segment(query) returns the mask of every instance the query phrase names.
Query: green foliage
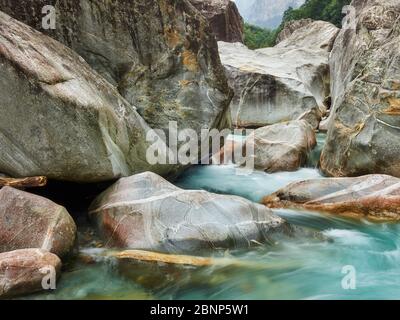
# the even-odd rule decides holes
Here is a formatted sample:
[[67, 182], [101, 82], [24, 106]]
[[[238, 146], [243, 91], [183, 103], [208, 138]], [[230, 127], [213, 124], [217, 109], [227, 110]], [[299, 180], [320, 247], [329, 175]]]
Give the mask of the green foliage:
[[276, 40], [277, 34], [277, 30], [266, 29], [249, 24], [245, 23], [244, 34], [245, 35], [244, 40], [245, 45], [251, 49], [255, 49], [274, 46]]
[[286, 22], [294, 20], [298, 20], [306, 18], [310, 18], [316, 20], [322, 20], [330, 22], [334, 24], [340, 28], [343, 17], [342, 8], [346, 5], [350, 4], [351, 0], [307, 0], [301, 7], [297, 9], [289, 8], [284, 14], [282, 25]]
[[245, 45], [251, 49], [255, 49], [274, 46], [278, 35], [282, 29], [285, 23], [289, 21], [310, 18], [314, 20], [321, 20], [330, 22], [341, 28], [341, 23], [344, 16], [341, 9], [346, 5], [350, 4], [351, 0], [306, 0], [304, 4], [297, 9], [290, 8], [285, 11], [281, 25], [277, 29], [273, 30], [265, 29], [245, 23]]

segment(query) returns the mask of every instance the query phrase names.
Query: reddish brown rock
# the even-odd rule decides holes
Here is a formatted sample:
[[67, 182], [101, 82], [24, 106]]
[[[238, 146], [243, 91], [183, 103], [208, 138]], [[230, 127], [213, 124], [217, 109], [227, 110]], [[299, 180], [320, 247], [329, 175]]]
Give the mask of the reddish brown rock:
[[263, 204], [271, 208], [298, 208], [349, 216], [365, 217], [374, 220], [400, 220], [400, 179], [385, 175], [368, 175], [363, 177], [353, 178], [339, 178], [321, 179], [302, 181], [291, 184], [271, 195], [263, 198]]
[[76, 236], [76, 226], [72, 218], [64, 207], [60, 206], [45, 198], [9, 187], [5, 187], [0, 190], [0, 252], [5, 252], [19, 249], [32, 248], [38, 248], [49, 251], [61, 257], [69, 253], [73, 247]]
[[207, 19], [218, 41], [231, 42], [243, 42], [244, 34], [244, 22], [235, 3], [230, 0], [189, 0]]
[[57, 277], [60, 273], [61, 267], [61, 260], [54, 254], [38, 249], [24, 249], [2, 253], [0, 255], [0, 298], [7, 298], [23, 294], [33, 293], [44, 289], [42, 283], [44, 280], [44, 284], [48, 284], [44, 278], [53, 276]]

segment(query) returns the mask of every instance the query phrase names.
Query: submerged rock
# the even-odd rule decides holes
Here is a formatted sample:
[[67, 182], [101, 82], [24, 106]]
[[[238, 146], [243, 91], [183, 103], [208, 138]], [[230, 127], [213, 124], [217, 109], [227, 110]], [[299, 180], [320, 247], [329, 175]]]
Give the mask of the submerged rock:
[[223, 42], [219, 42], [220, 55], [230, 84], [234, 89], [235, 95], [231, 104], [231, 112], [233, 124], [238, 127], [259, 127], [304, 118], [308, 120], [313, 127], [317, 128], [322, 116], [326, 112], [325, 99], [329, 94], [329, 88], [328, 81], [329, 77], [328, 58], [328, 52], [321, 50], [315, 50], [307, 48], [267, 48], [254, 51], [239, 43], [232, 44]]
[[150, 169], [165, 174], [171, 169], [167, 166], [152, 166], [147, 163], [146, 151], [150, 143], [146, 142], [146, 134], [150, 128], [131, 105], [119, 95], [118, 91], [86, 64], [82, 58], [60, 43], [14, 19], [0, 11], [0, 151], [0, 171], [14, 177], [44, 175], [51, 179], [79, 182], [93, 182], [109, 180]]
[[385, 175], [369, 175], [356, 178], [336, 178], [309, 180], [293, 183], [271, 195], [264, 198], [262, 203], [271, 208], [297, 208], [343, 215], [350, 216], [364, 217], [375, 220], [400, 220], [400, 179]]
[[[218, 54], [217, 42], [207, 21], [201, 14], [188, 0], [150, 0], [120, 1], [98, 0], [0, 0], [0, 9], [27, 24], [49, 35], [73, 49], [85, 59], [89, 65], [117, 87], [122, 96], [131, 104], [136, 106], [139, 113], [152, 128], [168, 130], [169, 121], [176, 121], [181, 129], [191, 128], [198, 132], [202, 129], [228, 125], [229, 117], [227, 113], [231, 95]], [[42, 30], [42, 8], [46, 5], [54, 5], [57, 11], [56, 30]], [[129, 134], [130, 138], [136, 134]]]
[[349, 27], [342, 29], [335, 43], [331, 56], [331, 74], [333, 111], [329, 120], [327, 141], [321, 157], [321, 168], [326, 175], [339, 177], [348, 176], [357, 176], [372, 173], [381, 173], [400, 177], [400, 25], [400, 2], [396, 0], [374, 0], [364, 1], [358, 0], [351, 3], [356, 9], [356, 29]]
[[46, 251], [38, 249], [23, 249], [9, 252], [0, 253], [0, 298], [8, 298], [24, 294], [28, 294], [43, 290], [44, 289], [42, 284], [43, 280], [46, 276], [50, 277], [54, 274], [55, 278], [60, 275], [61, 267], [61, 260], [55, 255]]
[[154, 173], [148, 172], [121, 179], [97, 198], [91, 206], [89, 211], [92, 218], [96, 220], [99, 228], [108, 246], [164, 252], [175, 252], [179, 253], [188, 252], [192, 254], [200, 250], [207, 249], [249, 247], [254, 243], [263, 243], [272, 239], [274, 235], [282, 233], [287, 234], [291, 232], [290, 226], [282, 219], [274, 215], [269, 209], [239, 197], [219, 195], [203, 191], [193, 191], [180, 189]]
[[[260, 128], [254, 131], [244, 142], [238, 141], [227, 140], [225, 145], [218, 154], [213, 156], [213, 163], [220, 163], [224, 164], [235, 163], [235, 155], [240, 155], [246, 158], [250, 159], [250, 157], [254, 158], [254, 164], [256, 169], [263, 170], [269, 173], [284, 171], [296, 171], [307, 162], [308, 155], [314, 149], [317, 144], [315, 131], [307, 121], [303, 120], [298, 120], [285, 123], [280, 123], [273, 125]], [[245, 153], [254, 151], [254, 155]]]
[[76, 226], [72, 218], [64, 207], [58, 205], [47, 199], [22, 191], [9, 187], [3, 187], [0, 191], [0, 252], [29, 248], [39, 248], [53, 253], [62, 257], [70, 253], [74, 245], [76, 236]]
[[228, 0], [189, 0], [207, 19], [218, 41], [233, 42], [243, 42], [244, 34], [244, 22], [234, 1]]

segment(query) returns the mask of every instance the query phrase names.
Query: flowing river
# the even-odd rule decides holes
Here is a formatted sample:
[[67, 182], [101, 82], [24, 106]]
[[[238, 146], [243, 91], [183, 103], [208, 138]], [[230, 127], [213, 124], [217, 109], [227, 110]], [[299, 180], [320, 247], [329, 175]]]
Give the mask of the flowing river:
[[[324, 214], [277, 209], [276, 213], [295, 225], [321, 232], [322, 237], [312, 237], [306, 236], [280, 240], [273, 244], [242, 251], [228, 251], [217, 254], [236, 259], [240, 263], [230, 266], [218, 266], [198, 268], [180, 268], [151, 265], [134, 265], [127, 271], [122, 269], [113, 259], [101, 257], [102, 249], [93, 244], [80, 248], [83, 253], [95, 257], [93, 261], [77, 261], [66, 266], [62, 277], [58, 282], [57, 290], [52, 293], [42, 293], [25, 298], [57, 299], [253, 299], [400, 299], [400, 224], [390, 223], [373, 223], [363, 220], [352, 220]], [[249, 175], [243, 175], [233, 166], [198, 166], [190, 169], [176, 182], [178, 186], [189, 189], [203, 189], [217, 193], [238, 195], [256, 201], [294, 181], [313, 178], [323, 178], [316, 168], [304, 168], [296, 172], [285, 172], [272, 174], [256, 171]], [[353, 270], [355, 289], [348, 288], [344, 271]], [[313, 155], [309, 165], [313, 166], [318, 158], [324, 136], [319, 134], [319, 146]], [[90, 228], [81, 227], [80, 235], [93, 232]]]

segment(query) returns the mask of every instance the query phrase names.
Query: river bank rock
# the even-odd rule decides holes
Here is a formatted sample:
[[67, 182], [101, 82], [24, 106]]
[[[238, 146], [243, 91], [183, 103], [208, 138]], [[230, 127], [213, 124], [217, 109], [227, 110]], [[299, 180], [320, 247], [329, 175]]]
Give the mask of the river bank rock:
[[[317, 144], [315, 131], [307, 121], [303, 120], [298, 120], [285, 123], [280, 123], [273, 125], [260, 128], [256, 130], [246, 138], [243, 142], [239, 141], [227, 140], [225, 145], [218, 154], [213, 156], [213, 164], [226, 164], [235, 163], [235, 156], [236, 154], [248, 159], [254, 158], [254, 165], [256, 169], [265, 171], [271, 173], [282, 171], [296, 171], [306, 163], [309, 153], [314, 149]], [[245, 153], [254, 151], [254, 155]]]
[[38, 249], [23, 249], [4, 253], [0, 253], [0, 298], [8, 298], [20, 295], [32, 293], [43, 290], [42, 281], [46, 276], [50, 277], [53, 273], [56, 278], [61, 274], [61, 260], [55, 255], [46, 251]]
[[328, 52], [321, 50], [314, 50], [306, 48], [269, 48], [252, 51], [242, 44], [219, 42], [219, 48], [222, 62], [225, 68], [229, 83], [234, 90], [235, 94], [231, 104], [232, 123], [237, 127], [261, 127], [282, 122], [306, 118], [314, 128], [317, 128], [322, 116], [326, 112], [325, 99], [329, 94], [329, 81]]
[[132, 106], [119, 95], [118, 91], [86, 64], [83, 59], [67, 47], [5, 14], [0, 12], [0, 104], [0, 171], [14, 177], [46, 176], [50, 179], [89, 183], [110, 180], [149, 169], [166, 175], [172, 167], [166, 166], [151, 166], [146, 159], [146, 152], [150, 144], [146, 139], [146, 134], [150, 129]]
[[76, 237], [76, 226], [72, 218], [64, 207], [58, 205], [47, 199], [22, 191], [9, 187], [3, 187], [0, 191], [0, 252], [5, 252], [19, 249], [32, 248], [39, 248], [53, 253], [61, 257], [70, 253], [74, 245]]
[[[229, 126], [230, 117], [227, 113], [231, 95], [219, 57], [217, 43], [207, 20], [188, 0], [137, 0], [133, 1], [85, 0], [22, 0], [18, 1], [0, 0], [0, 9], [36, 29], [47, 34], [71, 48], [84, 58], [90, 66], [116, 87], [122, 96], [132, 105], [136, 106], [139, 113], [151, 128], [167, 131], [170, 121], [176, 121], [180, 129], [192, 128], [198, 133], [203, 129]], [[47, 30], [42, 29], [42, 8], [46, 5], [54, 5], [57, 15], [56, 28]]]
[[326, 175], [335, 177], [356, 176], [375, 173], [385, 174], [400, 177], [400, 55], [400, 2], [396, 0], [387, 1], [379, 0], [362, 1], [358, 0], [351, 3], [356, 9], [356, 28], [347, 27], [342, 29], [336, 40], [331, 56], [332, 111], [328, 127], [328, 137], [321, 158], [321, 169]]
[[243, 42], [244, 34], [244, 22], [234, 1], [228, 0], [189, 0], [207, 19], [218, 41], [233, 42]]
[[368, 175], [356, 178], [336, 178], [309, 180], [293, 183], [271, 195], [263, 198], [263, 204], [271, 208], [286, 208], [303, 209], [342, 215], [368, 218], [374, 220], [400, 220], [400, 179], [391, 176], [383, 175]]
[[269, 209], [239, 197], [218, 195], [203, 191], [193, 191], [180, 189], [154, 173], [148, 172], [121, 179], [97, 198], [90, 207], [90, 215], [96, 222], [108, 246], [163, 252], [180, 253], [193, 253], [203, 250], [248, 247], [255, 243], [263, 243], [279, 234], [290, 234], [291, 228], [284, 220], [274, 215]]

